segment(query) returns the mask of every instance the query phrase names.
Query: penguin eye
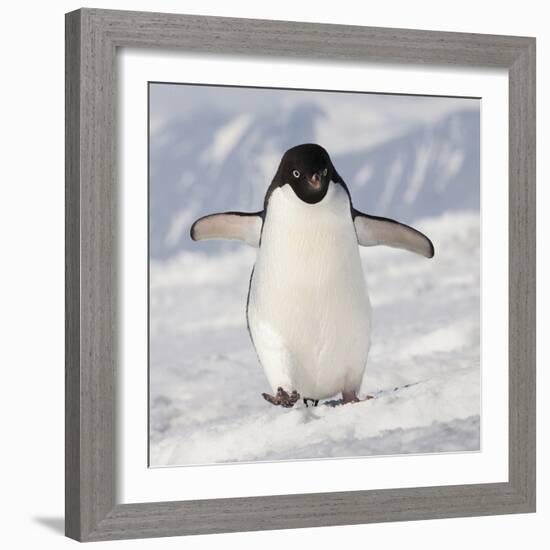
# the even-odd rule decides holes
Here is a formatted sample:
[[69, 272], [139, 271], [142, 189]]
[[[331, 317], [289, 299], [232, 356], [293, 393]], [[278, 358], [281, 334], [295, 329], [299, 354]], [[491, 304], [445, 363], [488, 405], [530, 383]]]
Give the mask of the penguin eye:
[[299, 178], [300, 176], [300, 172], [297, 170], [293, 170], [293, 175], [295, 178]]
[[328, 170], [326, 167], [323, 171], [323, 176], [326, 176], [328, 172]]

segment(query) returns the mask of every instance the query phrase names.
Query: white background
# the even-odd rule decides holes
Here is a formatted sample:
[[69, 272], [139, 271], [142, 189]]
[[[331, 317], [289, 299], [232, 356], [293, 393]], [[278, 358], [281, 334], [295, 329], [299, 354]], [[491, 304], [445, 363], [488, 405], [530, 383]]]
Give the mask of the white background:
[[[2, 63], [3, 72], [1, 134], [4, 147], [1, 212], [2, 258], [2, 345], [8, 350], [2, 354], [2, 447], [0, 471], [2, 478], [2, 544], [8, 548], [32, 547], [61, 548], [77, 543], [62, 538], [63, 492], [63, 256], [64, 26], [63, 13], [81, 6], [79, 2], [63, 0], [56, 3], [27, 2], [3, 8]], [[424, 0], [361, 4], [353, 0], [328, 3], [279, 0], [274, 3], [254, 3], [246, 0], [218, 1], [157, 2], [141, 0], [94, 2], [94, 7], [152, 10], [249, 17], [537, 36], [538, 138], [538, 208], [539, 294], [538, 465], [548, 461], [548, 399], [543, 400], [549, 379], [542, 370], [550, 358], [543, 336], [548, 333], [548, 292], [541, 282], [549, 278], [548, 243], [541, 236], [550, 232], [550, 223], [542, 215], [548, 202], [548, 187], [539, 184], [548, 180], [548, 160], [542, 155], [550, 146], [547, 126], [550, 64], [550, 43], [543, 2], [525, 0], [520, 4], [471, 1], [448, 3]], [[242, 549], [288, 545], [300, 547], [344, 545], [395, 548], [406, 546], [413, 549], [481, 547], [486, 544], [503, 549], [520, 547], [541, 548], [547, 543], [550, 514], [547, 497], [548, 473], [539, 466], [537, 515], [477, 518], [241, 534], [117, 542], [109, 546], [161, 547], [214, 548], [224, 545], [239, 545]]]

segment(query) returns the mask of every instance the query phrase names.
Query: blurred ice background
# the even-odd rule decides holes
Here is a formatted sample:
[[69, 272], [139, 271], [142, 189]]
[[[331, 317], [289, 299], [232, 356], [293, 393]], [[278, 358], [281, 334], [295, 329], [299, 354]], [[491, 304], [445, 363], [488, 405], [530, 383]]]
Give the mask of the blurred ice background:
[[[479, 101], [475, 99], [296, 91], [164, 84], [150, 84], [150, 466], [477, 450], [480, 443], [479, 267], [480, 133]], [[203, 214], [227, 210], [262, 210], [264, 195], [285, 149], [302, 142], [318, 142], [328, 150], [336, 167], [349, 187], [356, 209], [414, 224], [434, 241], [437, 256], [431, 261], [403, 251], [380, 248], [360, 249], [374, 314], [372, 345], [362, 391], [376, 398], [352, 406], [282, 409], [267, 404], [259, 394], [269, 389], [246, 330], [245, 302], [256, 251], [239, 243], [219, 242], [193, 243], [188, 236], [191, 222]]]

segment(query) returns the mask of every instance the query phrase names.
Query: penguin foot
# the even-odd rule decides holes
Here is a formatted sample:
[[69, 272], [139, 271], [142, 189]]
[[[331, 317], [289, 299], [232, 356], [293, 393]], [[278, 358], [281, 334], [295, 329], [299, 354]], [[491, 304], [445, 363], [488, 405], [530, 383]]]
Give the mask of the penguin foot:
[[374, 396], [370, 395], [366, 395], [364, 400], [359, 399], [354, 390], [349, 392], [342, 392], [342, 398], [339, 402], [343, 405], [350, 403], [357, 403], [362, 401], [366, 401], [374, 398]]
[[358, 397], [357, 396], [355, 391], [343, 391], [342, 394], [342, 404], [355, 403], [359, 402], [360, 401]]
[[312, 402], [312, 406], [317, 407], [319, 402], [319, 400], [318, 399], [308, 398], [303, 398], [303, 401], [306, 407], [310, 406], [308, 404], [309, 400], [310, 401]]
[[278, 387], [277, 392], [275, 396], [266, 393], [262, 393], [263, 398], [270, 403], [277, 406], [281, 406], [286, 408], [290, 408], [294, 406], [296, 402], [300, 399], [300, 394], [294, 389], [290, 394], [283, 389], [282, 387]]

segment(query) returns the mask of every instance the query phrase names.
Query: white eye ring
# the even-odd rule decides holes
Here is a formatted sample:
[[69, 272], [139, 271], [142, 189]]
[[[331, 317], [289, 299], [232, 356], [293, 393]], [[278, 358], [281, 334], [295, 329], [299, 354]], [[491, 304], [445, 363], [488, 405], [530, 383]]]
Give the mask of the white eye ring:
[[323, 176], [326, 176], [328, 172], [328, 170], [326, 167], [323, 171]]
[[300, 176], [300, 172], [298, 170], [294, 170], [293, 173], [293, 174], [295, 178], [299, 178]]

